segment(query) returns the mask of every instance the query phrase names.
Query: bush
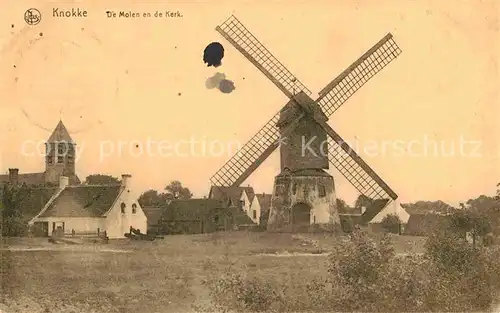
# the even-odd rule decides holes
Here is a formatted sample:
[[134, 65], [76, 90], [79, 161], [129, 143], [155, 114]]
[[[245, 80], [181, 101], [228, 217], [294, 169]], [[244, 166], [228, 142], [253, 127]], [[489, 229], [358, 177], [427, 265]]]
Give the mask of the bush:
[[381, 222], [383, 229], [387, 232], [395, 234], [399, 234], [400, 232], [400, 226], [402, 222], [397, 214], [387, 214], [389, 215], [385, 216]]
[[387, 235], [377, 240], [373, 239], [364, 231], [356, 230], [344, 240], [335, 243], [327, 262], [327, 278], [309, 277], [291, 270], [292, 279], [283, 281], [245, 276], [229, 271], [226, 277], [215, 278], [208, 284], [212, 298], [217, 304], [219, 310], [234, 310], [238, 312], [274, 312], [349, 311], [394, 312], [410, 311], [415, 312], [444, 311], [486, 311], [500, 289], [500, 266], [497, 261], [500, 257], [500, 249], [494, 248], [476, 249], [457, 236], [446, 234], [433, 235], [427, 241], [425, 255], [397, 256]]

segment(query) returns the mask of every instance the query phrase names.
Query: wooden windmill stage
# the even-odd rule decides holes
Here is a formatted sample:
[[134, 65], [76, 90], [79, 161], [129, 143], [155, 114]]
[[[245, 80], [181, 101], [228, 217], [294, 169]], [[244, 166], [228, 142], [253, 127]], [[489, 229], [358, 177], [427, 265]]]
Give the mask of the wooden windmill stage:
[[250, 33], [234, 15], [215, 28], [217, 31], [239, 51], [289, 98], [289, 102], [274, 116], [227, 162], [210, 179], [213, 186], [236, 187], [241, 184], [280, 146], [281, 171], [275, 178], [272, 201], [268, 223], [268, 231], [297, 231], [312, 225], [322, 228], [330, 229], [339, 224], [334, 181], [332, 176], [325, 171], [332, 164], [360, 193], [373, 200], [362, 216], [364, 220], [370, 220], [391, 203], [396, 203], [397, 195], [327, 123], [329, 117], [363, 85], [402, 52], [389, 33], [319, 92], [319, 98], [315, 101], [309, 97], [310, 91]]

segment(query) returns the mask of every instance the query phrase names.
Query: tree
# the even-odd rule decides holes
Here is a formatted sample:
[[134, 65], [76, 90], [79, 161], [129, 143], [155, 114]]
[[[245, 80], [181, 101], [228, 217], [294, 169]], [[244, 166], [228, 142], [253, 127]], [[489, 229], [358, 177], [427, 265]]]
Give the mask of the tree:
[[121, 183], [121, 181], [117, 178], [110, 175], [102, 174], [93, 174], [87, 176], [84, 182], [84, 184], [89, 185], [116, 185]]
[[190, 190], [187, 188], [182, 186], [182, 182], [176, 180], [172, 181], [171, 181], [169, 185], [168, 185], [163, 189], [166, 191], [166, 195], [167, 199], [171, 200], [172, 199], [188, 199], [192, 198], [192, 194]]
[[31, 190], [25, 185], [19, 187], [5, 184], [2, 189], [2, 195], [0, 205], [2, 217], [2, 236], [12, 237], [24, 235], [27, 228], [27, 226], [23, 219], [22, 208], [22, 202], [24, 198], [29, 196]]
[[476, 239], [479, 236], [484, 236], [490, 232], [491, 232], [491, 227], [488, 216], [483, 212], [478, 211], [469, 209], [469, 210], [457, 212], [453, 214], [450, 223], [450, 229], [454, 232], [459, 234], [459, 236], [463, 238], [469, 231], [472, 235], [473, 241], [473, 245], [475, 245]]
[[374, 200], [366, 196], [361, 194], [356, 200], [355, 204], [355, 208], [359, 208], [363, 207], [368, 208], [370, 207]]
[[166, 199], [166, 198], [165, 194], [161, 193], [156, 190], [150, 189], [141, 194], [141, 195], [138, 200], [139, 204], [144, 207], [152, 206], [153, 207], [159, 206], [164, 203], [165, 203]]
[[388, 214], [383, 218], [381, 222], [381, 227], [382, 225], [383, 229], [390, 233], [397, 234], [399, 234], [400, 230], [401, 221], [398, 215], [394, 214]]

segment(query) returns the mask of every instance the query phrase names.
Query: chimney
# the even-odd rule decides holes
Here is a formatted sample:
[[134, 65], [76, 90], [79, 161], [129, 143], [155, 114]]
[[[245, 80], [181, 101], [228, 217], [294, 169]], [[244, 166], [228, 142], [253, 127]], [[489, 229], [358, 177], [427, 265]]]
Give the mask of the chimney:
[[122, 178], [121, 183], [123, 187], [129, 187], [131, 177], [133, 177], [129, 174], [122, 174]]
[[59, 188], [62, 189], [66, 188], [69, 184], [69, 178], [65, 176], [60, 176], [59, 179]]
[[18, 185], [19, 183], [19, 169], [15, 168], [9, 168], [9, 182], [13, 185]]

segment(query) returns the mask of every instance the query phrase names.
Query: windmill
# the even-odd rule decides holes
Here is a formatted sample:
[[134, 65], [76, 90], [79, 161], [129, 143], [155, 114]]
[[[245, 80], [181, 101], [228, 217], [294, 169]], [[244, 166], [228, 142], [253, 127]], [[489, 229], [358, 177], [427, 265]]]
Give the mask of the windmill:
[[[364, 84], [383, 68], [397, 57], [401, 52], [390, 33], [383, 38], [319, 92], [319, 98], [315, 101], [309, 97], [310, 91], [274, 56], [245, 27], [235, 16], [231, 15], [226, 21], [216, 27], [217, 31], [255, 66], [291, 100], [275, 115], [228, 161], [210, 179], [213, 186], [238, 187], [280, 146], [281, 172], [275, 177], [273, 194], [267, 230], [295, 230], [296, 226], [316, 224], [329, 227], [339, 223], [333, 177], [325, 171], [331, 163], [362, 195], [372, 200], [370, 205], [362, 214], [363, 220], [370, 220], [391, 202], [395, 202], [398, 196], [380, 177], [327, 123], [328, 118], [356, 92]], [[303, 144], [313, 142], [305, 149]]]

